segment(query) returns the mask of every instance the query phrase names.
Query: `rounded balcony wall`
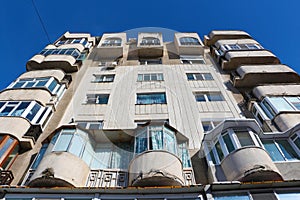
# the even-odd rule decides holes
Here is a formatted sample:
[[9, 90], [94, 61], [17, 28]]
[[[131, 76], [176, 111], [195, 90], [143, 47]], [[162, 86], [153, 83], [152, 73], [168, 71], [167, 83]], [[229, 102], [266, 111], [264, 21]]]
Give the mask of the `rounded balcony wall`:
[[298, 124], [299, 124], [299, 119], [300, 115], [299, 111], [292, 111], [288, 112], [288, 111], [286, 112], [281, 112], [276, 115], [273, 120], [274, 122], [281, 131], [285, 131], [293, 127]]
[[244, 147], [236, 150], [227, 155], [221, 163], [221, 166], [228, 181], [240, 181], [244, 182], [257, 181], [276, 181], [283, 180], [281, 175], [279, 171], [266, 151], [259, 147], [251, 146], [247, 146], [249, 147]]
[[39, 102], [44, 106], [51, 101], [52, 97], [51, 92], [45, 88], [15, 88], [11, 89], [7, 89], [0, 93], [0, 100], [6, 100], [8, 101], [12, 99], [16, 101], [16, 100], [25, 101], [30, 101], [35, 100]]
[[70, 153], [66, 152], [61, 152], [57, 153], [51, 153], [45, 156], [42, 160], [35, 172], [31, 178], [30, 183], [29, 181], [28, 186], [33, 187], [84, 187], [90, 171], [89, 166], [80, 158]]
[[[31, 123], [26, 119], [22, 117], [12, 116], [7, 117], [3, 116], [1, 116], [0, 119], [0, 132], [3, 134], [7, 134], [12, 136], [16, 138], [20, 142], [20, 146], [24, 149], [32, 149], [34, 144], [33, 142], [33, 138], [25, 137], [23, 137], [28, 131], [30, 129], [31, 125]], [[17, 123], [17, 127], [16, 125]]]
[[28, 61], [26, 65], [27, 70], [29, 71], [33, 70], [50, 69], [61, 69], [65, 72], [69, 73], [78, 71], [79, 69], [78, 65], [76, 64], [76, 60], [73, 56], [69, 55], [49, 55], [46, 57], [43, 55], [36, 55]]
[[131, 162], [129, 166], [129, 185], [136, 186], [180, 186], [184, 185], [184, 181], [183, 174], [182, 164], [179, 158], [173, 154], [165, 151], [154, 150], [156, 151], [147, 151], [140, 154], [134, 158]]
[[31, 71], [25, 73], [20, 76], [19, 79], [34, 78], [49, 77], [53, 77], [59, 81], [60, 81], [65, 77], [65, 73], [62, 70], [56, 69], [45, 70]]

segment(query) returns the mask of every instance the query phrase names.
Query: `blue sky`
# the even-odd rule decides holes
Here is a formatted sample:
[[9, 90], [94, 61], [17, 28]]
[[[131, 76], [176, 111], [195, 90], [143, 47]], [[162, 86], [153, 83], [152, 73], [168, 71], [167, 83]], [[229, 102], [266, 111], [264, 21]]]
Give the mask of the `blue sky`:
[[[300, 29], [300, 0], [294, 0], [283, 1], [279, 0], [218, 0], [214, 1], [204, 0], [192, 0], [188, 1], [176, 0], [141, 0], [137, 1], [113, 0], [87, 0], [83, 1], [73, 0], [33, 0], [42, 18], [50, 39], [52, 43], [66, 31], [75, 32], [88, 32], [95, 36], [101, 35], [105, 32], [122, 32], [131, 29], [142, 27], [161, 27], [181, 32], [197, 32], [201, 38], [212, 30], [237, 29], [246, 31], [266, 48], [272, 51], [283, 63], [300, 73], [300, 58], [298, 50], [299, 40], [297, 36]], [[32, 4], [32, 0], [6, 0], [1, 2], [0, 11], [1, 28], [0, 33], [2, 44], [0, 56], [2, 62], [0, 77], [0, 89], [4, 88], [26, 70], [25, 65], [32, 56], [40, 51], [49, 43], [41, 24]]]

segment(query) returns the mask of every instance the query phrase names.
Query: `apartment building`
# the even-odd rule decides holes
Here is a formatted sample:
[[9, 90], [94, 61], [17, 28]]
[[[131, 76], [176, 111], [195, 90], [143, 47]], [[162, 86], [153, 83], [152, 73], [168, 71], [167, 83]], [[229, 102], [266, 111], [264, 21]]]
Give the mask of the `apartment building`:
[[202, 41], [197, 33], [175, 33], [172, 41], [164, 41], [164, 34], [157, 32], [139, 32], [136, 38], [129, 38], [126, 33], [106, 33], [101, 36], [92, 36], [87, 33], [66, 33], [33, 56], [26, 64], [26, 72], [21, 75], [0, 93], [1, 162], [0, 197], [8, 200], [21, 199], [144, 199], [199, 199], [203, 200], [254, 199], [300, 199], [300, 127], [299, 123], [300, 97], [300, 77], [293, 69], [282, 63], [270, 50], [266, 49], [247, 33], [243, 31], [211, 31]]

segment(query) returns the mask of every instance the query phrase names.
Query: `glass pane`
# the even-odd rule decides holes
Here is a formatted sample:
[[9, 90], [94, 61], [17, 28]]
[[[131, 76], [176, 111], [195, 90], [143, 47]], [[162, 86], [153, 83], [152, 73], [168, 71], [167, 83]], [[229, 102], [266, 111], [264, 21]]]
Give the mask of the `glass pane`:
[[283, 157], [273, 141], [271, 141], [265, 140], [267, 141], [262, 141], [263, 144], [265, 148], [271, 157], [273, 161], [284, 161], [284, 157]]
[[3, 158], [3, 156], [13, 143], [14, 141], [14, 139], [10, 137], [5, 141], [5, 143], [0, 150], [0, 158], [3, 159], [2, 156]]
[[296, 140], [294, 140], [295, 145], [298, 147], [299, 151], [300, 149], [300, 138], [298, 136]]
[[138, 79], [136, 80], [140, 81], [143, 81], [143, 74], [138, 74]]
[[202, 126], [204, 130], [204, 132], [206, 132], [212, 130], [214, 128], [211, 122], [209, 121], [202, 121], [201, 124], [202, 122]]
[[299, 191], [298, 193], [294, 192], [296, 193], [277, 193], [277, 194], [279, 198], [279, 200], [293, 200], [300, 199], [300, 195]]
[[246, 194], [226, 194], [228, 195], [224, 194], [219, 194], [221, 195], [212, 195], [214, 196], [214, 200], [250, 200], [249, 196]]
[[222, 151], [221, 146], [219, 142], [219, 140], [215, 145], [215, 147], [217, 151], [217, 153], [219, 157], [220, 161], [222, 161], [224, 157], [224, 155]]
[[144, 81], [150, 81], [150, 74], [144, 74]]
[[207, 96], [210, 102], [211, 101], [223, 101], [223, 98], [221, 94], [215, 93], [210, 93], [208, 94], [207, 95]]
[[13, 116], [21, 116], [24, 111], [25, 111], [28, 106], [29, 106], [30, 102], [23, 102], [17, 107], [16, 111], [15, 109], [14, 112], [10, 115]]
[[147, 130], [144, 130], [143, 133], [140, 134], [135, 138], [136, 142], [135, 153], [141, 153], [147, 150], [148, 146], [147, 148]]
[[202, 74], [198, 73], [197, 73], [193, 75], [197, 76], [196, 77], [196, 80], [204, 80]]
[[188, 80], [194, 80], [194, 78], [193, 74], [189, 73], [187, 75], [186, 73]]
[[48, 87], [48, 88], [52, 93], [53, 91], [56, 87], [58, 83], [57, 83], [56, 79], [55, 81], [54, 79]]
[[27, 119], [31, 121], [35, 116], [40, 109], [42, 107], [40, 105], [36, 103], [33, 107], [29, 112], [26, 117]]
[[163, 132], [162, 128], [157, 128], [159, 129], [155, 130], [156, 129], [151, 127], [150, 133], [151, 137], [150, 141], [151, 141], [150, 145], [150, 149], [155, 150], [160, 150], [164, 149], [163, 144]]
[[62, 134], [61, 134], [57, 142], [56, 143], [54, 148], [53, 151], [67, 151], [69, 145], [73, 136], [73, 134], [69, 133], [64, 133]]
[[47, 149], [48, 145], [49, 144], [44, 144], [40, 150], [37, 156], [36, 157], [35, 161], [34, 162], [31, 167], [31, 169], [36, 169], [41, 161]]
[[237, 136], [242, 147], [247, 146], [253, 146], [254, 144], [254, 143], [248, 131], [235, 131], [235, 133]]
[[235, 150], [234, 146], [232, 142], [228, 133], [227, 133], [223, 135], [223, 139], [227, 147], [227, 149], [229, 153]]
[[10, 112], [14, 109], [14, 106], [7, 106], [1, 111], [0, 116], [8, 116]]
[[112, 148], [111, 144], [98, 144], [95, 151], [96, 155], [96, 159], [95, 161], [94, 159], [92, 164], [93, 168], [102, 169], [107, 169], [111, 167], [111, 160]]
[[206, 81], [207, 80], [213, 80], [213, 78], [211, 74], [209, 73], [204, 73], [203, 75]]
[[196, 101], [199, 102], [205, 102], [206, 101], [205, 96], [206, 95], [202, 94], [199, 93], [195, 95]]
[[268, 99], [270, 100], [270, 101], [272, 105], [276, 108], [278, 112], [283, 111], [290, 111], [294, 110], [283, 97], [273, 97]]
[[174, 153], [172, 154], [177, 154], [177, 150], [176, 146], [177, 146], [176, 138], [174, 132], [169, 130], [166, 128], [164, 128], [164, 148], [169, 152]]
[[79, 157], [81, 156], [81, 153], [85, 143], [85, 141], [80, 135], [76, 134], [74, 134], [74, 138], [73, 136], [71, 144], [68, 150], [68, 152], [69, 152]]
[[281, 151], [282, 151], [284, 155], [287, 160], [298, 160], [299, 158], [299, 157], [295, 151], [292, 147], [287, 140], [276, 140], [276, 141], [281, 149]]
[[91, 162], [93, 157], [95, 156], [94, 154], [94, 150], [92, 146], [88, 141], [85, 146], [85, 148], [82, 156], [82, 160], [83, 160], [88, 164], [86, 165], [90, 165]]

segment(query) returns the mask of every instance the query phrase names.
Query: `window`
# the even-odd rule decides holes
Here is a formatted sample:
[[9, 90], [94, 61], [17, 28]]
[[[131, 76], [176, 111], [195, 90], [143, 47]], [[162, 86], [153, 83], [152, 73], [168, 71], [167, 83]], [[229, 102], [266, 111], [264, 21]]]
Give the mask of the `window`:
[[146, 93], [144, 94], [137, 94], [137, 99], [136, 104], [166, 104], [166, 97], [165, 93]]
[[97, 143], [89, 137], [87, 133], [83, 131], [79, 130], [71, 129], [63, 129], [54, 136], [50, 142], [54, 145], [52, 149], [53, 152], [68, 152], [80, 158], [89, 165], [91, 169], [127, 169], [130, 161], [132, 157], [132, 145], [126, 142], [120, 143]]
[[42, 123], [47, 117], [51, 112], [51, 108], [41, 106], [41, 105], [34, 101], [9, 101], [5, 102], [4, 101], [0, 102], [0, 116], [18, 116], [26, 118], [34, 124], [42, 124]]
[[110, 46], [108, 47], [117, 46], [121, 46], [122, 42], [122, 39], [120, 38], [106, 38], [101, 45], [102, 46], [107, 46], [105, 47]]
[[163, 75], [162, 73], [152, 73], [150, 74], [138, 74], [138, 79], [136, 80], [141, 81], [162, 81], [164, 80]]
[[145, 128], [138, 132], [135, 138], [135, 153], [137, 154], [150, 150], [165, 150], [174, 154], [177, 154], [177, 144], [175, 134], [174, 132], [163, 126], [149, 126]]
[[115, 75], [113, 74], [107, 74], [105, 75], [93, 75], [95, 76], [95, 80], [93, 82], [99, 83], [100, 82], [113, 82], [114, 80]]
[[103, 121], [90, 121], [88, 122], [77, 122], [77, 125], [82, 128], [84, 129], [95, 130], [99, 130], [103, 129]]
[[250, 50], [254, 50], [263, 49], [263, 47], [261, 45], [252, 43], [247, 43], [249, 44], [233, 44], [221, 45], [219, 49], [215, 52], [217, 52], [217, 55], [221, 55], [221, 56], [228, 51], [233, 51]]
[[182, 64], [205, 64], [205, 61], [202, 55], [200, 56], [183, 55], [182, 56], [181, 54], [180, 59]]
[[194, 94], [197, 102], [205, 102], [220, 101], [224, 101], [224, 99], [221, 93], [219, 92], [197, 92]]
[[184, 37], [180, 38], [180, 44], [183, 45], [200, 45], [200, 43], [198, 39], [193, 37]]
[[292, 141], [298, 149], [300, 152], [300, 139], [298, 134], [297, 133], [293, 135], [292, 134], [291, 139]]
[[19, 148], [19, 144], [18, 140], [8, 135], [0, 135], [0, 148], [1, 146], [0, 153], [0, 167], [3, 169], [9, 169], [11, 165], [14, 161], [18, 154]]
[[280, 139], [276, 139], [278, 140], [262, 140], [265, 150], [266, 149], [273, 161], [288, 161], [299, 160], [299, 156], [298, 155], [288, 141], [289, 140]]
[[300, 98], [298, 97], [266, 97], [260, 104], [260, 105], [264, 111], [265, 111], [268, 116], [268, 117], [272, 119], [275, 115], [283, 111], [299, 111], [300, 109]]
[[74, 48], [71, 48], [67, 49], [43, 49], [39, 54], [46, 56], [49, 55], [70, 55], [74, 57], [76, 59], [80, 59], [81, 54], [78, 49]]
[[224, 193], [226, 194], [222, 193], [224, 194], [215, 194], [213, 195], [214, 199], [215, 200], [251, 200], [248, 194], [249, 193], [242, 193], [228, 194]]
[[9, 87], [10, 88], [46, 88], [53, 94], [61, 93], [61, 90], [65, 90], [64, 89], [65, 86], [58, 84], [58, 82], [52, 77], [43, 77], [39, 78], [29, 78], [19, 79], [11, 84]]
[[69, 39], [66, 39], [58, 41], [55, 45], [58, 46], [66, 44], [81, 44], [86, 48], [90, 48], [92, 44], [88, 42], [85, 38], [73, 38]]
[[146, 37], [142, 38], [142, 40], [140, 44], [141, 46], [152, 45], [160, 45], [160, 40], [158, 38], [152, 37]]
[[281, 192], [279, 193], [280, 192], [276, 193], [279, 199], [280, 200], [293, 200], [300, 199], [300, 193], [298, 192]]
[[207, 156], [206, 157], [208, 163], [217, 164], [218, 164], [229, 154], [234, 151], [243, 147], [250, 146], [260, 146], [259, 140], [255, 133], [254, 133], [251, 129], [247, 128], [233, 129], [231, 128], [224, 131], [212, 141], [211, 142], [209, 141], [205, 143], [205, 147], [204, 148]]
[[187, 73], [186, 76], [187, 74], [187, 79], [190, 80], [213, 80], [213, 78], [211, 74], [209, 73]]
[[203, 120], [205, 121], [201, 121], [201, 122], [204, 132], [208, 132], [209, 131], [216, 127], [220, 122], [221, 124], [221, 121], [210, 121], [212, 120], [207, 121]]
[[87, 102], [85, 103], [90, 104], [106, 104], [108, 103], [109, 95], [110, 94], [88, 94], [87, 97]]
[[162, 64], [162, 60], [160, 58], [158, 59], [140, 59], [139, 61], [141, 66], [142, 65], [149, 65]]

